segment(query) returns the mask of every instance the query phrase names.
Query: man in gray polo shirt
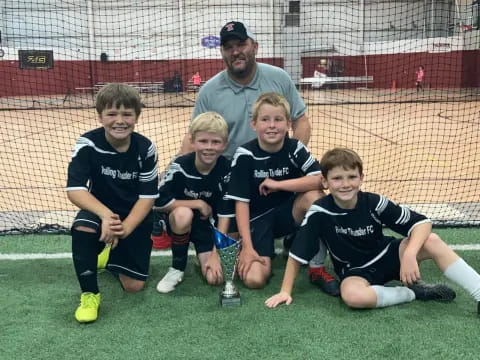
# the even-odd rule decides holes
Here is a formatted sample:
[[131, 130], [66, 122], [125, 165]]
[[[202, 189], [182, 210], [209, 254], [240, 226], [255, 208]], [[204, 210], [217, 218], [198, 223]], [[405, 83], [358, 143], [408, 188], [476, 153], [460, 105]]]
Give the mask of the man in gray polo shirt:
[[[281, 68], [266, 64], [256, 62], [256, 57], [258, 50], [258, 45], [253, 34], [249, 31], [243, 23], [231, 21], [222, 27], [220, 34], [221, 52], [226, 68], [205, 83], [200, 90], [192, 115], [192, 119], [201, 113], [208, 111], [214, 111], [222, 115], [227, 122], [229, 130], [228, 145], [224, 155], [231, 159], [235, 151], [238, 147], [255, 138], [256, 134], [250, 124], [252, 113], [252, 105], [260, 95], [266, 92], [276, 92], [284, 96], [290, 103], [293, 134], [291, 135], [306, 145], [309, 141], [311, 133], [311, 126], [306, 114], [306, 106], [289, 75]], [[315, 267], [309, 267], [310, 280], [317, 285], [325, 292], [332, 295], [339, 295], [339, 285], [337, 280], [327, 273], [323, 263], [326, 256], [326, 248], [321, 245], [321, 251], [316, 258]], [[180, 153], [184, 154], [192, 151], [188, 134], [186, 134], [183, 140]]]

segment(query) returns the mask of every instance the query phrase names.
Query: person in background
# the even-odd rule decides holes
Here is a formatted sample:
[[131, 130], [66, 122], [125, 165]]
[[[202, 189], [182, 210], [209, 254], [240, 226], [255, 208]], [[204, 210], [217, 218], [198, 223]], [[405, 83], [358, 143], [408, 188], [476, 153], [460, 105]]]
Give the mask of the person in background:
[[418, 94], [421, 90], [423, 93], [424, 89], [424, 77], [425, 73], [423, 64], [422, 66], [421, 64], [416, 72], [416, 81], [415, 86], [416, 84], [416, 90]]

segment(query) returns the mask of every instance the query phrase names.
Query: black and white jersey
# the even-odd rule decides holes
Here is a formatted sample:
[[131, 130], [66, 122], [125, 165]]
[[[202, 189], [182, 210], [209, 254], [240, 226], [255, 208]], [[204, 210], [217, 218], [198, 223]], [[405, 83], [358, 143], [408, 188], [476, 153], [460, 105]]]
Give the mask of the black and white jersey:
[[80, 190], [87, 190], [97, 199], [115, 213], [123, 217], [127, 216], [136, 202], [141, 198], [149, 198], [154, 199], [158, 197], [158, 182], [157, 151], [155, 145], [146, 137], [136, 132], [132, 132], [130, 148], [125, 152], [118, 152], [106, 141], [104, 127], [90, 131], [80, 136], [75, 145], [68, 168], [67, 191]]
[[281, 150], [275, 153], [268, 153], [261, 149], [257, 138], [238, 148], [235, 153], [232, 162], [232, 171], [231, 178], [226, 197], [233, 200], [238, 201], [248, 202], [250, 210], [250, 217], [253, 218], [262, 214], [278, 206], [292, 196], [291, 192], [283, 191], [273, 192], [266, 196], [259, 195], [259, 186], [267, 177], [277, 181], [287, 180], [302, 177], [306, 175], [314, 175], [321, 174], [320, 166], [317, 160], [312, 156], [307, 148], [298, 140], [286, 137], [284, 144]]
[[195, 153], [193, 152], [177, 158], [171, 163], [160, 183], [159, 192], [159, 197], [156, 201], [155, 205], [161, 209], [167, 207], [177, 200], [202, 200], [211, 206], [214, 216], [234, 217], [233, 202], [222, 198], [224, 197], [226, 185], [229, 181], [230, 169], [230, 161], [222, 156], [218, 158], [214, 168], [206, 175], [199, 173], [195, 166]]
[[382, 230], [383, 225], [404, 236], [409, 236], [414, 227], [422, 223], [431, 222], [425, 216], [417, 213], [382, 196], [377, 194], [359, 191], [357, 204], [354, 209], [342, 209], [336, 205], [331, 194], [318, 200], [311, 206], [304, 219], [290, 250], [290, 256], [303, 263], [307, 263], [319, 250], [319, 238], [328, 246], [333, 263], [337, 266], [364, 267], [379, 259], [387, 250], [392, 238], [384, 236]]

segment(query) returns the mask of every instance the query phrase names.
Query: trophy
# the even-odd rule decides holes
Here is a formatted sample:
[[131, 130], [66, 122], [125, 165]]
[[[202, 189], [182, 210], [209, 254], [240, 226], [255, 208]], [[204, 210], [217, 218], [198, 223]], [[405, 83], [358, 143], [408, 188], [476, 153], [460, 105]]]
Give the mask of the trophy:
[[222, 307], [227, 307], [241, 305], [241, 300], [239, 292], [233, 282], [235, 275], [238, 256], [240, 248], [240, 242], [220, 232], [214, 228], [214, 242], [221, 261], [222, 270], [225, 283], [220, 295], [220, 303]]

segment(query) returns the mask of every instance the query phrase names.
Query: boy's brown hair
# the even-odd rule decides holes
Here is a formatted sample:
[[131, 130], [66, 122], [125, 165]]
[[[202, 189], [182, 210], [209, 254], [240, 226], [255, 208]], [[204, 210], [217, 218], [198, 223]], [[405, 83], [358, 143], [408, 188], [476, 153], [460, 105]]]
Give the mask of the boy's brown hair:
[[123, 105], [125, 108], [133, 109], [138, 117], [140, 115], [143, 105], [140, 98], [139, 92], [134, 88], [128, 85], [119, 83], [109, 83], [101, 88], [96, 97], [96, 110], [99, 115], [107, 108], [118, 108]]
[[252, 121], [256, 121], [258, 116], [259, 110], [262, 105], [267, 104], [271, 105], [275, 107], [283, 107], [285, 114], [286, 119], [290, 121], [290, 106], [287, 100], [281, 95], [277, 93], [273, 92], [269, 92], [263, 94], [258, 97], [252, 108], [253, 115], [252, 116]]
[[320, 162], [320, 166], [322, 171], [322, 175], [326, 178], [329, 171], [338, 166], [342, 167], [346, 170], [358, 169], [360, 174], [363, 175], [363, 163], [359, 155], [354, 151], [350, 149], [346, 148], [335, 148], [326, 152], [323, 156]]

